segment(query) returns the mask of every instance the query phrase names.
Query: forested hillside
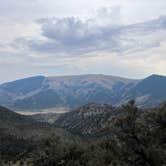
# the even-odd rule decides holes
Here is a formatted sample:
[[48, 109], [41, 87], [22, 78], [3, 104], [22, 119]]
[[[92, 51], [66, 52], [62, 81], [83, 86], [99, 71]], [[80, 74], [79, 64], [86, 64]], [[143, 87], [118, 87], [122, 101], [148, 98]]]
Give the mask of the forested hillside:
[[[3, 163], [7, 163], [12, 166], [14, 162], [21, 163], [29, 163], [29, 165], [48, 166], [134, 166], [165, 166], [166, 164], [166, 105], [161, 106], [161, 108], [142, 110], [136, 107], [134, 101], [130, 101], [130, 102], [118, 108], [112, 108], [109, 106], [98, 105], [96, 111], [94, 105], [84, 107], [78, 111], [80, 118], [86, 116], [93, 115], [95, 111], [95, 118], [99, 112], [107, 112], [108, 109], [108, 116], [112, 119], [107, 121], [106, 115], [101, 116], [101, 119], [105, 119], [107, 122], [104, 129], [109, 133], [108, 137], [103, 137], [102, 134], [97, 137], [88, 135], [88, 137], [78, 137], [74, 135], [66, 140], [64, 136], [58, 136], [54, 133], [42, 138], [37, 141], [33, 141], [32, 137], [28, 138], [6, 135], [0, 138], [0, 151], [1, 165], [6, 165]], [[85, 121], [80, 121], [80, 125], [77, 120], [74, 127], [74, 121], [71, 120], [75, 130], [78, 129], [84, 134], [79, 126], [85, 125], [85, 126], [90, 124]], [[97, 131], [95, 125], [103, 126], [103, 122], [97, 118], [98, 123], [95, 123], [92, 117], [92, 123], [94, 127], [92, 130]], [[110, 114], [111, 110], [122, 110], [115, 114]], [[23, 124], [22, 130], [26, 131], [26, 128]], [[15, 118], [15, 123], [19, 121], [19, 118]], [[1, 118], [1, 125], [5, 120]], [[73, 114], [74, 120], [77, 114]], [[0, 132], [4, 131], [2, 126]], [[89, 110], [89, 114], [84, 110]], [[67, 117], [67, 122], [71, 122], [68, 119]], [[80, 112], [84, 112], [83, 116]], [[38, 126], [35, 130], [38, 131]], [[72, 118], [72, 114], [70, 118]]]

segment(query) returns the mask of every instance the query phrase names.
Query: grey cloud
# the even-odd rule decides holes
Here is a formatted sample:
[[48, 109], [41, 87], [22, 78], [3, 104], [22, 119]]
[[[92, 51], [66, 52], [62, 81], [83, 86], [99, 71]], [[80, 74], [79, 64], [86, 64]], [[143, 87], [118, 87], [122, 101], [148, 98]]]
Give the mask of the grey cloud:
[[166, 17], [163, 16], [157, 19], [138, 24], [123, 26], [115, 26], [111, 24], [106, 24], [100, 25], [96, 24], [95, 20], [82, 21], [77, 18], [72, 17], [70, 18], [57, 19], [57, 18], [46, 19], [42, 19], [37, 22], [41, 25], [42, 35], [47, 40], [38, 40], [29, 38], [21, 38], [16, 40], [16, 44], [22, 48], [26, 48], [32, 51], [42, 52], [47, 53], [62, 53], [68, 55], [82, 55], [86, 53], [90, 53], [94, 51], [104, 51], [109, 53], [114, 52], [119, 54], [123, 54], [132, 52], [141, 51], [151, 48], [159, 46], [161, 42], [166, 40], [164, 36], [166, 35]]

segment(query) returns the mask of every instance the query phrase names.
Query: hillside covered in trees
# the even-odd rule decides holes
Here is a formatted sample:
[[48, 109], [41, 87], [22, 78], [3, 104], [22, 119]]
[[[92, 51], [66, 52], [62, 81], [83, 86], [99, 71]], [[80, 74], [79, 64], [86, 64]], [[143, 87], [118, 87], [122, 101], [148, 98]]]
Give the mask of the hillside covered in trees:
[[[64, 120], [66, 115], [61, 116], [62, 123], [62, 127], [72, 133], [72, 135], [62, 129], [57, 129], [55, 122], [51, 125], [45, 122], [38, 122], [28, 117], [11, 112], [2, 107], [0, 109], [0, 165], [4, 166], [9, 165], [14, 165], [55, 166], [166, 166], [166, 105], [164, 105], [159, 108], [153, 109], [141, 110], [135, 106], [134, 101], [129, 101], [131, 102], [117, 108], [112, 108], [108, 106], [96, 106], [96, 110], [95, 108], [95, 104], [91, 105], [92, 115], [98, 116], [100, 113], [94, 114], [95, 110], [108, 113], [101, 116], [99, 116], [95, 124], [91, 115], [90, 118], [93, 125], [91, 128], [91, 134], [86, 135], [82, 130], [81, 126], [89, 125], [88, 120], [86, 121], [79, 119], [80, 125], [77, 120], [74, 127], [72, 118], [72, 113], [69, 121], [69, 115], [64, 122]], [[77, 133], [72, 132], [67, 126], [65, 122], [73, 124], [73, 130], [77, 131]], [[77, 118], [81, 113], [81, 107], [77, 113], [73, 114], [73, 119]], [[84, 106], [82, 110], [86, 112], [85, 109], [88, 109], [88, 106]], [[107, 124], [102, 122], [103, 116]], [[94, 133], [99, 130], [97, 137]], [[108, 134], [102, 134], [104, 130]], [[29, 135], [26, 133], [35, 133]], [[118, 111], [116, 113], [109, 113]], [[80, 118], [85, 116], [79, 116]]]

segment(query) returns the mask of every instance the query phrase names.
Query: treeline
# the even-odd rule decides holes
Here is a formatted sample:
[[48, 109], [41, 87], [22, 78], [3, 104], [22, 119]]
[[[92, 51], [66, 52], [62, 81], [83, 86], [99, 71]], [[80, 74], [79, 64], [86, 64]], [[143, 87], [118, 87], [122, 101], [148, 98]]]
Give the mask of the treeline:
[[116, 117], [111, 122], [108, 126], [108, 128], [110, 131], [110, 136], [106, 138], [98, 138], [94, 140], [87, 140], [83, 139], [73, 140], [65, 140], [60, 137], [56, 137], [55, 135], [52, 135], [46, 139], [43, 139], [39, 141], [16, 139], [18, 138], [7, 137], [0, 140], [0, 156], [1, 160], [0, 165], [14, 165], [14, 163], [36, 166], [165, 166], [166, 164], [166, 105], [162, 106], [161, 108], [151, 109], [144, 111], [136, 107], [134, 101], [130, 101], [127, 105], [122, 106], [123, 112]]

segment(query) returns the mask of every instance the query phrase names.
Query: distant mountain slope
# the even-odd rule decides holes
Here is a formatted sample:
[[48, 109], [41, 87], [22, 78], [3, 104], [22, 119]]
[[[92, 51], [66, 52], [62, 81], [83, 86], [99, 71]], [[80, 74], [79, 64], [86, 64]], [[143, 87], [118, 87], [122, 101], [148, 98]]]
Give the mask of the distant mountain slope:
[[19, 100], [17, 99], [22, 99], [28, 97], [29, 95], [32, 96], [38, 92], [40, 88], [41, 90], [42, 86], [43, 81], [44, 83], [45, 77], [41, 76], [37, 76], [35, 77], [34, 77], [18, 80], [0, 85], [0, 104], [6, 106], [10, 107], [11, 105], [11, 109], [14, 105], [15, 101]]
[[124, 96], [124, 98], [126, 101], [131, 98], [136, 99], [138, 105], [142, 106], [143, 107], [155, 107], [155, 106], [160, 104], [165, 101], [166, 101], [166, 77], [158, 75], [152, 75], [142, 80], [127, 92]]
[[35, 77], [27, 78], [19, 80], [14, 81], [12, 82], [6, 83], [1, 85], [1, 89], [2, 87], [4, 91], [5, 90], [11, 93], [20, 94], [20, 93], [23, 94], [27, 94], [28, 92], [35, 91], [37, 89], [39, 88], [37, 87], [41, 87], [43, 82], [45, 78], [46, 77], [41, 76], [37, 76]]
[[24, 110], [33, 111], [45, 109], [64, 107], [67, 108], [74, 109], [83, 105], [90, 103], [106, 104], [117, 105], [124, 103], [130, 99], [136, 99], [138, 105], [144, 107], [152, 107], [157, 105], [166, 100], [166, 77], [157, 75], [153, 75], [144, 79], [140, 80], [135, 80], [112, 76], [100, 75], [82, 75], [78, 76], [70, 76], [48, 77], [40, 76], [19, 80], [13, 82], [7, 83], [0, 85], [0, 104], [7, 107], [16, 110], [26, 111]]
[[29, 110], [44, 109], [56, 107], [64, 107], [73, 108], [78, 107], [85, 104], [94, 102], [97, 103], [109, 103], [116, 104], [119, 100], [119, 96], [123, 90], [126, 85], [133, 84], [138, 81], [118, 77], [101, 75], [83, 75], [81, 76], [74, 76], [52, 77], [47, 77], [39, 76], [25, 79], [7, 83], [0, 85], [0, 104], [6, 106], [10, 108], [24, 110]]

